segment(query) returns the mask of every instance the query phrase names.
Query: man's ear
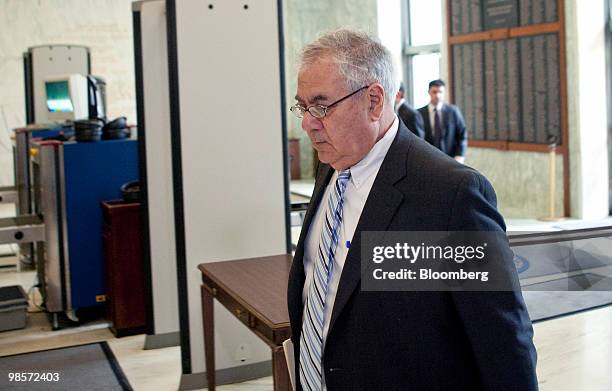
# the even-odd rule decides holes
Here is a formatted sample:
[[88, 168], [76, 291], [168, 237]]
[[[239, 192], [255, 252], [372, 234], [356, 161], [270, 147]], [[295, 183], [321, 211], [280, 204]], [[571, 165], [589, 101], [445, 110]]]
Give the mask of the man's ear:
[[368, 88], [367, 92], [369, 100], [369, 115], [371, 120], [375, 121], [379, 120], [382, 115], [385, 101], [385, 94], [384, 89], [380, 83], [374, 83]]

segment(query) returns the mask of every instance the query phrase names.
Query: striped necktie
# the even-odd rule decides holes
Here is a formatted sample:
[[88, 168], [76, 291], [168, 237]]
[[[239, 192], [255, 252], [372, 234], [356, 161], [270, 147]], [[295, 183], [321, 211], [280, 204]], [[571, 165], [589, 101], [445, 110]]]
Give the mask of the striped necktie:
[[321, 234], [317, 255], [313, 269], [312, 281], [308, 290], [305, 306], [300, 344], [300, 382], [304, 390], [313, 391], [322, 389], [322, 358], [325, 303], [329, 280], [332, 274], [335, 252], [338, 243], [339, 231], [342, 220], [343, 196], [351, 174], [349, 170], [339, 172], [333, 191], [329, 195], [324, 225]]

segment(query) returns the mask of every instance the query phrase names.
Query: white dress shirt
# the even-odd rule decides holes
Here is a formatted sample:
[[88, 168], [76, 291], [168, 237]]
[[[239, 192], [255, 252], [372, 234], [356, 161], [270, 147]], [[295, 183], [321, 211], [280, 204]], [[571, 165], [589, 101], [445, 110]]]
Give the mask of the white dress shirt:
[[[348, 251], [346, 242], [352, 239], [363, 208], [375, 179], [383, 161], [397, 133], [399, 126], [399, 120], [397, 115], [393, 123], [382, 139], [377, 142], [366, 156], [359, 162], [350, 168], [351, 176], [344, 193], [343, 216], [331, 276], [329, 282], [324, 311], [323, 346], [328, 332], [333, 307], [341, 275]], [[305, 239], [305, 245], [303, 261], [306, 277], [302, 297], [302, 303], [304, 304], [312, 281], [314, 266], [316, 260], [321, 233], [324, 222], [324, 214], [327, 208], [329, 195], [338, 177], [338, 171], [335, 171], [326, 189], [310, 226], [309, 231]]]

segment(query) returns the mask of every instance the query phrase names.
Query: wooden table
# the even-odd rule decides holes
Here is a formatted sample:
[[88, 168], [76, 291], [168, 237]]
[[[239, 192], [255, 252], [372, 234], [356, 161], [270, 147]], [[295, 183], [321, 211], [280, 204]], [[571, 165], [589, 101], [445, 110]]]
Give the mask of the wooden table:
[[273, 256], [230, 261], [199, 264], [199, 268], [202, 273], [202, 284], [201, 289], [204, 332], [205, 358], [207, 371], [208, 389], [214, 391], [216, 382], [215, 377], [214, 328], [213, 298], [215, 298], [246, 326], [271, 347], [272, 355], [274, 390], [282, 391], [291, 390], [289, 378], [282, 342], [289, 338], [291, 334], [286, 300], [288, 278], [292, 260], [292, 255]]

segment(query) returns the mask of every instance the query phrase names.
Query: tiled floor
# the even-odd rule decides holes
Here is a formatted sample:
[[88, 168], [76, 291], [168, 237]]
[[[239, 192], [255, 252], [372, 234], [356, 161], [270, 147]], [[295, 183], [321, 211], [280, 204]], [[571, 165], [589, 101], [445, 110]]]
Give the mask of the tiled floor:
[[571, 391], [575, 390], [586, 391], [597, 391], [612, 390], [612, 306], [603, 308], [543, 322], [534, 324], [535, 336], [534, 340], [538, 353], [538, 365], [537, 370], [541, 391]]

